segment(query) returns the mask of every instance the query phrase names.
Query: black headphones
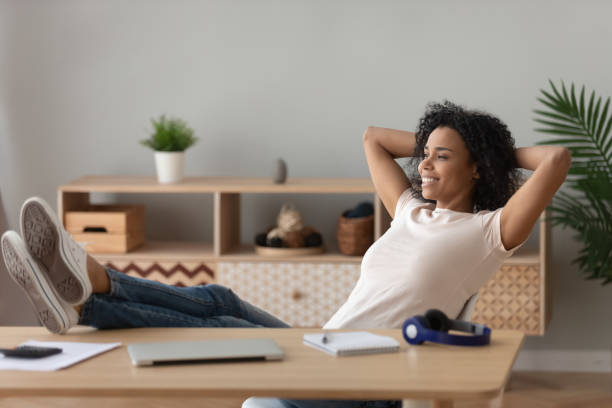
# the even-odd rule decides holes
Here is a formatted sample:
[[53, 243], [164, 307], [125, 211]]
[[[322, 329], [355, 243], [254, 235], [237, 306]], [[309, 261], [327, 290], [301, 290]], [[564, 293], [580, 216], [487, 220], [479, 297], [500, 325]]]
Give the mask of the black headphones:
[[[464, 346], [483, 346], [490, 343], [490, 337], [491, 329], [485, 325], [472, 323], [467, 321], [449, 319], [442, 311], [435, 309], [431, 309], [426, 312], [424, 316], [418, 315], [412, 317], [406, 320], [402, 327], [402, 333], [405, 340], [411, 344], [421, 344], [425, 341], [429, 341], [444, 344]], [[473, 335], [471, 336], [448, 334], [449, 329], [469, 333]]]

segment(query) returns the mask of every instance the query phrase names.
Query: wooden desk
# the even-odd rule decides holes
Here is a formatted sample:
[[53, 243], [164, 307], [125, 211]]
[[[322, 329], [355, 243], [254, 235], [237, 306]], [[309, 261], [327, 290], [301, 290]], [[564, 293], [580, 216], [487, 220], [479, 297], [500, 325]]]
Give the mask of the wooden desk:
[[[64, 336], [54, 335], [39, 327], [0, 327], [0, 346], [11, 346], [30, 339], [49, 341], [122, 342], [121, 347], [69, 368], [55, 372], [0, 371], [0, 397], [46, 396], [87, 397], [121, 396], [126, 397], [235, 397], [266, 396], [307, 399], [399, 399], [408, 398], [437, 400], [439, 406], [451, 407], [453, 399], [487, 399], [497, 396], [507, 379], [524, 337], [522, 333], [515, 331], [493, 330], [491, 345], [486, 347], [455, 347], [427, 343], [421, 346], [411, 346], [402, 339], [400, 330], [371, 330], [375, 333], [391, 336], [399, 340], [402, 346], [399, 353], [345, 357], [333, 357], [302, 344], [302, 335], [313, 329], [259, 329], [209, 328], [135, 329], [100, 331], [80, 326]], [[132, 366], [126, 347], [127, 343], [143, 342], [238, 338], [274, 338], [286, 354], [284, 361], [219, 363], [173, 366], [141, 367]]]

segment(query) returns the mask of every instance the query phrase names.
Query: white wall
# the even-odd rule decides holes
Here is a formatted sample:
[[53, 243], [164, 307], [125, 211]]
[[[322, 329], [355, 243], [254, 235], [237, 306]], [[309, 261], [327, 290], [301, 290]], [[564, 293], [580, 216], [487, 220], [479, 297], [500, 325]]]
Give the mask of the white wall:
[[[612, 95], [610, 42], [612, 3], [601, 1], [499, 1], [328, 1], [246, 0], [240, 1], [68, 0], [48, 1], [0, 0], [0, 188], [10, 228], [16, 228], [20, 203], [30, 195], [40, 195], [55, 204], [57, 186], [84, 174], [153, 174], [152, 154], [137, 143], [148, 134], [149, 119], [162, 113], [181, 116], [191, 123], [202, 140], [187, 155], [187, 175], [271, 176], [277, 156], [288, 161], [290, 176], [368, 176], [361, 145], [362, 130], [369, 125], [413, 129], [427, 102], [448, 99], [497, 114], [511, 127], [518, 145], [532, 145], [543, 137], [535, 133], [532, 110], [537, 107], [536, 97], [549, 78], [583, 83], [605, 96]], [[579, 248], [568, 231], [554, 231], [553, 270], [554, 319], [546, 337], [527, 339], [524, 350], [612, 352], [612, 287], [584, 281], [570, 263]], [[156, 195], [147, 202], [151, 236], [179, 239], [212, 239], [212, 198], [176, 196], [172, 203]], [[360, 197], [342, 196], [315, 200], [310, 197], [270, 197], [247, 196], [243, 206], [245, 240], [264, 227], [255, 220], [269, 218], [271, 222], [283, 200], [293, 198], [309, 223], [321, 228], [331, 241], [334, 222], [340, 211], [354, 204]], [[1, 276], [0, 324], [31, 323], [35, 320], [8, 279]], [[142, 196], [120, 197], [126, 201], [143, 200]]]

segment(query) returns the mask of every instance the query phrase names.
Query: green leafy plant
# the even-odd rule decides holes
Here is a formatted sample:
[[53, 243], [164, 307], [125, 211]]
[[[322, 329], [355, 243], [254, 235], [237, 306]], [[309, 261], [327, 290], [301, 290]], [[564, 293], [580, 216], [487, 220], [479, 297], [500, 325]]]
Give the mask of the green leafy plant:
[[557, 136], [539, 143], [564, 145], [572, 153], [572, 162], [567, 181], [570, 192], [558, 191], [551, 207], [553, 225], [560, 225], [564, 228], [569, 227], [577, 232], [575, 238], [584, 244], [577, 258], [572, 261], [578, 264], [581, 273], [586, 274], [586, 279], [603, 279], [602, 286], [612, 282], [612, 138], [610, 132], [612, 125], [612, 114], [609, 114], [610, 98], [602, 105], [602, 99], [592, 91], [586, 102], [585, 97], [585, 86], [581, 88], [579, 95], [576, 94], [574, 84], [568, 90], [562, 80], [559, 88], [550, 80], [551, 91], [541, 90], [542, 96], [537, 98], [548, 110], [534, 110], [538, 117], [535, 121], [545, 126], [535, 130]]
[[165, 115], [161, 115], [159, 120], [151, 119], [154, 130], [149, 139], [141, 140], [141, 144], [156, 151], [167, 152], [181, 152], [195, 144], [198, 138], [194, 137], [194, 132], [184, 120], [176, 118], [167, 119]]

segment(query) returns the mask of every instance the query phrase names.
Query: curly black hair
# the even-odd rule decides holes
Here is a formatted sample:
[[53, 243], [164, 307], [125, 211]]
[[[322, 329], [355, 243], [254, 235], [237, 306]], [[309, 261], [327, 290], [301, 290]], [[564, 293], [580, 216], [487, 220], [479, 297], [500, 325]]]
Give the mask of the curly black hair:
[[[457, 131], [461, 136], [470, 154], [472, 160], [476, 163], [480, 177], [476, 182], [474, 197], [474, 212], [485, 210], [493, 210], [503, 207], [519, 186], [521, 176], [517, 166], [514, 148], [514, 140], [506, 125], [499, 119], [487, 113], [473, 110], [468, 110], [447, 100], [442, 103], [432, 103], [427, 106], [425, 113], [419, 121], [416, 133], [416, 143], [414, 156], [422, 160], [424, 156], [424, 147], [432, 131], [439, 127], [448, 127]], [[421, 181], [419, 176], [415, 188], [416, 192], [422, 199]]]

